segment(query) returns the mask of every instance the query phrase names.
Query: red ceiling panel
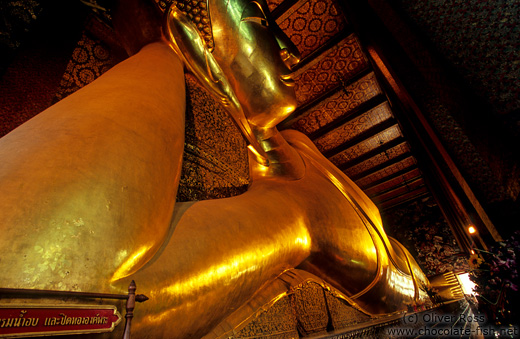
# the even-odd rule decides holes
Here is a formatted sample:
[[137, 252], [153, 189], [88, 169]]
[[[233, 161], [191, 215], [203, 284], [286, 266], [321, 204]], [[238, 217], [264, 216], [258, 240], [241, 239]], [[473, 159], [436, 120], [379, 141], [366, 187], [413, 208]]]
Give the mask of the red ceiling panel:
[[393, 190], [386, 192], [378, 196], [370, 197], [375, 201], [381, 202], [389, 200], [401, 196], [418, 189], [425, 185], [422, 178], [418, 178], [410, 182], [403, 182], [404, 185], [400, 185]]
[[410, 192], [406, 194], [396, 197], [392, 199], [381, 202], [377, 201], [374, 202], [382, 209], [388, 209], [395, 206], [409, 201], [414, 200], [425, 195], [429, 194], [428, 188], [426, 186], [422, 186], [415, 190]]
[[401, 184], [406, 181], [409, 181], [421, 176], [421, 172], [417, 167], [399, 176], [367, 189], [365, 191], [366, 195], [373, 196], [380, 192], [387, 191]]
[[298, 48], [303, 58], [324, 44], [345, 27], [345, 23], [343, 15], [334, 2], [323, 0], [310, 0], [308, 1], [299, 1], [280, 17], [277, 22], [280, 27]]
[[382, 164], [387, 161], [395, 158], [399, 156], [410, 152], [410, 146], [405, 142], [373, 157], [357, 165], [347, 169], [344, 171], [347, 175], [352, 177], [377, 166]]
[[398, 126], [395, 125], [377, 134], [372, 137], [361, 142], [347, 149], [346, 150], [331, 157], [329, 160], [339, 167], [344, 164], [386, 143], [403, 136]]
[[347, 79], [362, 71], [368, 67], [368, 61], [362, 51], [359, 43], [357, 39], [354, 35], [350, 35], [321, 56], [317, 58], [306, 67], [295, 73], [295, 89], [299, 106], [328, 91], [342, 84], [340, 78]]
[[381, 104], [367, 112], [349, 121], [314, 141], [318, 149], [322, 152], [328, 151], [348, 141], [370, 128], [382, 122], [392, 118], [393, 116], [388, 103]]
[[366, 76], [342, 90], [338, 92], [311, 109], [309, 113], [305, 115], [294, 123], [291, 127], [300, 131], [308, 135], [329, 124], [360, 105], [364, 102], [374, 97], [382, 92], [376, 80], [374, 73], [371, 73]]
[[355, 182], [362, 188], [374, 182], [408, 167], [416, 165], [415, 157], [411, 156], [400, 162], [391, 165], [385, 168], [358, 180]]

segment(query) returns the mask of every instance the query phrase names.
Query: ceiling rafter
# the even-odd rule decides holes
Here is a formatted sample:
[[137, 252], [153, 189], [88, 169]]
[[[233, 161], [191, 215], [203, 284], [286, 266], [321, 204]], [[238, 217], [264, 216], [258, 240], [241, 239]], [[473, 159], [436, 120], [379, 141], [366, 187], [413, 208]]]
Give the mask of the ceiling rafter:
[[427, 186], [422, 186], [416, 190], [402, 195], [386, 201], [377, 203], [380, 209], [385, 210], [396, 207], [396, 206], [416, 200], [428, 195], [430, 195]]
[[372, 68], [368, 68], [361, 71], [357, 74], [346, 80], [344, 84], [339, 84], [335, 87], [326, 92], [325, 92], [299, 107], [290, 115], [283, 121], [277, 126], [281, 130], [289, 128], [294, 123], [298, 120], [310, 114], [310, 110], [319, 104], [325, 101], [340, 91], [344, 90], [344, 86], [345, 87], [356, 82], [372, 72]]
[[354, 175], [350, 177], [353, 181], [356, 181], [373, 174], [388, 167], [398, 163], [404, 160], [409, 158], [413, 158], [413, 156], [410, 152], [406, 152], [406, 153], [400, 155], [396, 157], [388, 159], [388, 160], [378, 165], [368, 169], [358, 174]]
[[322, 152], [326, 158], [330, 158], [342, 152], [364, 140], [368, 139], [385, 130], [392, 127], [397, 125], [397, 122], [393, 117], [382, 122], [367, 129], [361, 133], [357, 135], [348, 141], [328, 151]]
[[401, 181], [405, 181], [414, 179], [418, 177], [422, 177], [422, 174], [418, 167], [414, 167], [409, 170], [406, 167], [406, 172], [396, 176], [374, 186], [372, 186], [365, 190], [365, 193], [370, 196], [374, 196], [380, 191], [384, 191], [388, 189], [391, 189], [396, 186], [400, 184]]
[[399, 190], [405, 187], [411, 188], [415, 189], [414, 186], [417, 187], [420, 185], [415, 186], [419, 181], [422, 185], [420, 186], [425, 185], [423, 178], [421, 176], [417, 176], [408, 180], [404, 180], [398, 184], [392, 187], [390, 187], [374, 194], [370, 195], [371, 199], [374, 199], [379, 198], [385, 195], [390, 194]]
[[413, 164], [415, 165], [409, 166], [407, 167], [394, 173], [377, 180], [369, 184], [364, 186], [360, 186], [363, 190], [367, 190], [376, 186], [394, 179], [397, 178], [418, 168], [417, 164]]
[[304, 0], [284, 0], [283, 2], [278, 5], [275, 9], [271, 11], [271, 15], [272, 19], [276, 21], [281, 19], [283, 20], [282, 16], [288, 12], [290, 8], [291, 8], [300, 2], [304, 2]]
[[403, 198], [408, 199], [409, 199], [414, 196], [422, 193], [424, 189], [428, 189], [427, 188], [425, 184], [418, 184], [418, 185], [414, 187], [415, 188], [409, 190], [405, 190], [401, 193], [393, 196], [388, 196], [390, 197], [380, 199], [380, 197], [371, 197], [372, 201], [377, 204], [380, 205], [388, 205], [396, 202], [397, 198], [400, 202]]
[[387, 101], [386, 96], [382, 94], [379, 94], [374, 97], [364, 102], [358, 106], [342, 115], [332, 122], [312, 133], [308, 136], [311, 140], [315, 140], [322, 136], [347, 123], [376, 107], [381, 104]]
[[330, 39], [324, 44], [320, 46], [305, 57], [295, 66], [291, 69], [292, 73], [300, 73], [306, 66], [310, 64], [319, 57], [338, 45], [342, 40], [346, 38], [354, 32], [349, 26], [346, 26], [334, 36]]
[[354, 166], [359, 164], [375, 156], [391, 149], [392, 148], [400, 145], [406, 143], [406, 139], [401, 136], [397, 138], [381, 144], [381, 145], [376, 148], [357, 157], [337, 167], [343, 171]]

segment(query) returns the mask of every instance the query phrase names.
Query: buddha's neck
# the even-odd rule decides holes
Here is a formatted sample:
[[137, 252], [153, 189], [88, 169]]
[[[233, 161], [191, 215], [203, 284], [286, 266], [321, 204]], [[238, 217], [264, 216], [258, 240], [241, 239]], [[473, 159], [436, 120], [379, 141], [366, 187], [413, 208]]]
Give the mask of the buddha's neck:
[[292, 180], [296, 180], [302, 178], [305, 172], [305, 166], [303, 160], [297, 151], [293, 147], [289, 145], [285, 139], [275, 127], [265, 128], [251, 125], [253, 131], [262, 148], [266, 152], [269, 162], [269, 166], [263, 171], [261, 176], [266, 177], [277, 177]]

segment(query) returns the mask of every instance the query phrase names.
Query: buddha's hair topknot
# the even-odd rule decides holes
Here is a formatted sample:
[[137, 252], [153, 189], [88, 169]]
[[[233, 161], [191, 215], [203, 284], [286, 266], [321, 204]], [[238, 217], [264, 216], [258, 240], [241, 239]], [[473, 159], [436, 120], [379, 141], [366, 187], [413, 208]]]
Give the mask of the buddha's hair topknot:
[[171, 4], [171, 6], [175, 6], [195, 24], [201, 37], [205, 42], [207, 48], [212, 52], [214, 48], [214, 43], [208, 7], [207, 0], [155, 0], [156, 3], [163, 12], [167, 10]]

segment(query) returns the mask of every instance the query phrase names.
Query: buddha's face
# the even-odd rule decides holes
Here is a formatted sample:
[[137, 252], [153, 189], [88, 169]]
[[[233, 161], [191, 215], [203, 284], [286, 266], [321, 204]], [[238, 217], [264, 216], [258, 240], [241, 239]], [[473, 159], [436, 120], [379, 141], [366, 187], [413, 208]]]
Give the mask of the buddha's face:
[[254, 125], [262, 127], [273, 127], [296, 109], [296, 102], [290, 68], [299, 61], [299, 56], [296, 48], [269, 16], [269, 10], [264, 0], [209, 0], [209, 8], [215, 46], [212, 54], [226, 76], [240, 103], [249, 122]]

